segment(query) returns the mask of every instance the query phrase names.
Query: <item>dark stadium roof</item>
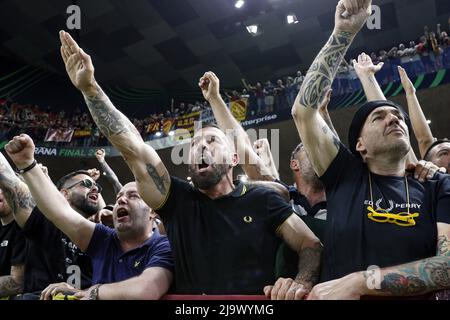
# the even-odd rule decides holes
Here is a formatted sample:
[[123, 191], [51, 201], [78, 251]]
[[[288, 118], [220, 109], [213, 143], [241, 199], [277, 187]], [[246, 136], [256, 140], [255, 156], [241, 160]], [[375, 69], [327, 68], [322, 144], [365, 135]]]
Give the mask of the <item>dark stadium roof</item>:
[[[298, 69], [307, 69], [312, 60], [331, 32], [336, 1], [332, 0], [247, 0], [243, 8], [239, 10], [234, 7], [234, 0], [82, 0], [76, 1], [56, 0], [23, 1], [11, 0], [0, 0], [0, 50], [1, 54], [47, 70], [63, 73], [63, 65], [59, 55], [58, 30], [65, 28], [67, 16], [65, 9], [74, 2], [81, 7], [82, 18], [80, 33], [72, 32], [80, 41], [83, 48], [93, 56], [97, 78], [103, 83], [127, 87], [170, 91], [185, 90], [196, 90], [197, 79], [206, 70], [215, 70], [226, 87], [239, 86], [242, 77], [252, 81], [270, 79], [293, 73]], [[382, 17], [381, 31], [370, 31], [366, 29], [358, 36], [350, 53], [351, 57], [363, 49], [368, 51], [391, 46], [399, 42], [417, 38], [426, 24], [435, 30], [435, 23], [439, 21], [447, 28], [447, 20], [450, 15], [450, 0], [374, 0], [374, 4], [380, 5]], [[253, 37], [246, 31], [245, 24], [258, 23], [263, 30], [263, 34]], [[299, 24], [286, 25], [286, 13], [296, 13]]]

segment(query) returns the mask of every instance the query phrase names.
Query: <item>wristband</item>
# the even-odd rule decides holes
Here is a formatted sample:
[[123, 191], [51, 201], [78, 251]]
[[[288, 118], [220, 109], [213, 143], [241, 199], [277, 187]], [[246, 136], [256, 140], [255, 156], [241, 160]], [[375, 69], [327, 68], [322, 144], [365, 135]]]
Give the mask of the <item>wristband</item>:
[[37, 162], [34, 158], [34, 161], [28, 166], [26, 168], [20, 169], [17, 168], [16, 172], [19, 174], [21, 174], [26, 173], [26, 172], [31, 170], [32, 169], [37, 165]]

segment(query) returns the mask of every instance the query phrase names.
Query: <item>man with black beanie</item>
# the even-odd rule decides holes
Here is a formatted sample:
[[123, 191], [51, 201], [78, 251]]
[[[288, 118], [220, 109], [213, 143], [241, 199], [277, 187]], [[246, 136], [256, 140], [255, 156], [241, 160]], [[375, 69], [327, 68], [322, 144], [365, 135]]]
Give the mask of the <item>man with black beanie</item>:
[[292, 111], [297, 128], [315, 170], [325, 186], [328, 206], [328, 226], [325, 237], [321, 281], [325, 282], [315, 286], [309, 295], [309, 299], [359, 299], [363, 296], [417, 296], [450, 287], [450, 179], [448, 175], [437, 174], [427, 181], [421, 182], [406, 174], [407, 155], [411, 149], [407, 117], [401, 106], [389, 101], [371, 101], [361, 107], [356, 113], [349, 130], [349, 149], [341, 143], [319, 116], [317, 108], [321, 99], [332, 82], [344, 55], [371, 12], [371, 0], [342, 0], [337, 5], [334, 30], [330, 39], [316, 58], [307, 74]]

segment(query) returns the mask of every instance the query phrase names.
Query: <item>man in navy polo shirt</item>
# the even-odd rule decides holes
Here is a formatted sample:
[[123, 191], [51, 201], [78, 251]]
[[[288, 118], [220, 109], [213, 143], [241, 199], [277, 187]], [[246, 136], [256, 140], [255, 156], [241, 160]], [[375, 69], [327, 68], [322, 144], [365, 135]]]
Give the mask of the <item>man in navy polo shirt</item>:
[[[93, 286], [83, 291], [77, 291], [76, 296], [83, 299], [158, 299], [167, 292], [172, 280], [172, 271], [173, 265], [170, 248], [167, 238], [159, 234], [157, 228], [153, 229], [153, 221], [150, 216], [151, 210], [140, 197], [137, 188], [136, 183], [132, 182], [125, 185], [118, 194], [113, 212], [114, 230], [100, 224], [95, 224], [73, 210], [39, 166], [35, 165], [34, 155], [35, 147], [33, 141], [28, 135], [23, 134], [12, 139], [4, 148], [18, 168], [22, 170], [22, 176], [29, 188], [34, 200], [44, 215], [66, 234], [79, 249], [87, 253], [93, 259]], [[56, 287], [46, 293], [47, 297], [61, 291]], [[70, 290], [62, 288], [66, 292]]]

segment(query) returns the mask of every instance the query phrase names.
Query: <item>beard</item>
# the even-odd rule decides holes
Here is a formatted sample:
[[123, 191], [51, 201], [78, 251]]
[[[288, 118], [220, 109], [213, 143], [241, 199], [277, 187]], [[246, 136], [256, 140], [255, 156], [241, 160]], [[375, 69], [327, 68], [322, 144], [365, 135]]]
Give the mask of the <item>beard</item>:
[[206, 174], [202, 175], [198, 173], [195, 169], [195, 165], [189, 167], [189, 171], [193, 183], [196, 188], [204, 190], [208, 189], [218, 184], [221, 180], [223, 176], [227, 174], [230, 166], [227, 164], [211, 164], [213, 171]]
[[89, 202], [87, 197], [79, 194], [78, 194], [73, 193], [71, 198], [70, 201], [71, 206], [72, 206], [82, 213], [85, 218], [88, 218], [93, 215], [97, 213], [99, 209], [98, 206], [98, 201], [97, 204], [91, 203]]

